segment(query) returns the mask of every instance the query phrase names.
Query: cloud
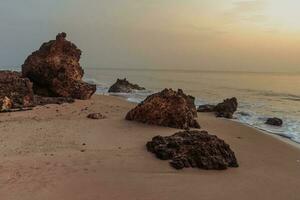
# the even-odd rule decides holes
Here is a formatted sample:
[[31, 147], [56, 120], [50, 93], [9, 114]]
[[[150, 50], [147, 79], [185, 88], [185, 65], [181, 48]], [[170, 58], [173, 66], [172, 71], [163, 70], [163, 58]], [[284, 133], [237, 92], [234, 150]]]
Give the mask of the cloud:
[[234, 23], [244, 21], [255, 23], [263, 23], [267, 21], [267, 16], [263, 14], [265, 9], [267, 5], [267, 4], [265, 0], [248, 0], [246, 1], [242, 1], [234, 2], [231, 9], [225, 11], [223, 15], [224, 18], [227, 23]]

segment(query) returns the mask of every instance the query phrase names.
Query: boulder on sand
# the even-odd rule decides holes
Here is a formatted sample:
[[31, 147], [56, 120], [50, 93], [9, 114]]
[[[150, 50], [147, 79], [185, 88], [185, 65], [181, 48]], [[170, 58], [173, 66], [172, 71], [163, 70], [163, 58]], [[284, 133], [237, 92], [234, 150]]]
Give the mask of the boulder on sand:
[[99, 119], [104, 119], [107, 117], [105, 116], [100, 113], [92, 113], [88, 115], [87, 118], [92, 119], [98, 120]]
[[134, 90], [145, 90], [145, 88], [138, 86], [140, 85], [130, 83], [126, 78], [124, 79], [117, 79], [116, 83], [111, 86], [108, 92], [113, 93], [130, 93]]
[[152, 125], [156, 125], [169, 127], [183, 129], [196, 128], [200, 128], [200, 126], [196, 119], [197, 115], [197, 111], [194, 103], [195, 99], [194, 97], [184, 94], [182, 90], [174, 91], [171, 89], [165, 89], [158, 93], [149, 96], [141, 103], [135, 108], [128, 112], [126, 118], [128, 120], [132, 120]]
[[61, 33], [56, 36], [56, 40], [52, 40], [42, 45], [39, 50], [32, 53], [26, 60], [22, 67], [22, 71], [23, 77], [27, 77], [33, 82], [35, 94], [46, 96], [69, 97], [76, 99], [89, 99], [93, 95], [96, 90], [96, 86], [83, 82], [82, 80], [84, 72], [80, 65], [79, 61], [81, 56], [81, 50], [76, 47], [76, 45], [66, 40], [66, 33]]
[[34, 105], [34, 96], [32, 88], [32, 84], [30, 80], [27, 78], [23, 78], [21, 77], [21, 73], [17, 72], [7, 71], [0, 71], [0, 98], [1, 110], [6, 110], [10, 109], [15, 108], [29, 107]]
[[283, 120], [279, 118], [273, 117], [275, 118], [268, 118], [266, 122], [266, 124], [276, 126], [282, 126], [283, 124]]
[[208, 170], [223, 170], [229, 167], [238, 167], [238, 163], [234, 153], [230, 148], [230, 146], [216, 136], [208, 134], [206, 131], [183, 131], [167, 137], [157, 136], [152, 139], [152, 141], [148, 142], [146, 146], [148, 150], [156, 155], [156, 157], [162, 160], [171, 160], [170, 165], [176, 169], [181, 169], [191, 167], [196, 168], [200, 168]]
[[215, 108], [216, 116], [218, 117], [222, 117], [232, 119], [233, 117], [234, 112], [236, 112], [238, 105], [237, 98], [234, 97], [230, 99], [225, 99], [222, 103], [218, 104]]

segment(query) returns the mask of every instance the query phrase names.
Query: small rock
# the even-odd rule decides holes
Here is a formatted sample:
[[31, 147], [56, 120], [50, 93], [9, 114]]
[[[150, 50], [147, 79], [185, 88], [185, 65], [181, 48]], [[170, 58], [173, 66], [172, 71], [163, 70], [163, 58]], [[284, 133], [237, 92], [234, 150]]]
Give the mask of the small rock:
[[273, 117], [275, 118], [268, 118], [266, 122], [264, 123], [266, 124], [276, 126], [282, 126], [283, 124], [283, 120], [279, 118]]
[[111, 86], [108, 92], [113, 93], [130, 93], [134, 90], [145, 90], [145, 88], [138, 86], [140, 85], [130, 83], [126, 78], [124, 79], [117, 79], [117, 82]]
[[92, 113], [88, 115], [87, 118], [92, 119], [104, 119], [107, 117], [105, 116], [100, 113]]
[[0, 110], [1, 112], [10, 110], [11, 108], [12, 110], [13, 105], [12, 100], [5, 96], [3, 99], [0, 99], [1, 110]]

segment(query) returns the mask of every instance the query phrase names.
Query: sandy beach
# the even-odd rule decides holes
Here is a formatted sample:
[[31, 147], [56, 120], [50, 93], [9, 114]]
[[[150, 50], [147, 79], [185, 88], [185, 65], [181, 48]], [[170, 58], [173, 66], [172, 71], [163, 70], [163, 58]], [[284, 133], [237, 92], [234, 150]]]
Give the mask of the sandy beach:
[[[198, 120], [202, 128], [225, 140], [235, 152], [241, 167], [220, 171], [208, 171], [197, 169], [186, 169], [178, 171], [170, 167], [168, 162], [156, 159], [153, 154], [147, 152], [145, 145], [153, 136], [160, 135], [166, 136], [176, 133], [178, 129], [150, 126], [124, 120], [125, 113], [136, 105], [117, 97], [96, 95], [89, 101], [77, 101], [72, 104], [38, 106], [31, 111], [11, 113], [1, 113], [0, 119], [0, 197], [4, 200], [100, 200], [152, 200], [156, 199], [165, 200], [172, 199], [207, 200], [222, 199], [245, 200], [262, 199], [295, 200], [299, 199], [300, 174], [300, 150], [267, 134], [263, 134], [257, 130], [233, 121], [215, 118], [212, 114], [199, 114]], [[87, 115], [94, 112], [100, 112], [108, 118], [101, 120], [88, 120]]]

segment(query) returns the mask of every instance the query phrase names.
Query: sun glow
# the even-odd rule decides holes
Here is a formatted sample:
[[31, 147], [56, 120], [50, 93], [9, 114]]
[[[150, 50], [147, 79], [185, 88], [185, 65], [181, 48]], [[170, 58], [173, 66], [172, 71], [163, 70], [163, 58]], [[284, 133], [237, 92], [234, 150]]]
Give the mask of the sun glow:
[[266, 7], [264, 12], [268, 19], [268, 21], [281, 30], [286, 31], [300, 31], [300, 19], [299, 21], [300, 15], [299, 9], [300, 7], [300, 1], [296, 0], [284, 0], [286, 1], [278, 0], [268, 0], [267, 3]]

